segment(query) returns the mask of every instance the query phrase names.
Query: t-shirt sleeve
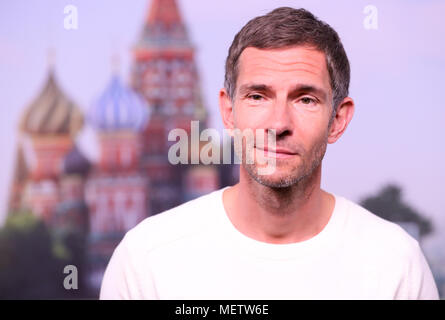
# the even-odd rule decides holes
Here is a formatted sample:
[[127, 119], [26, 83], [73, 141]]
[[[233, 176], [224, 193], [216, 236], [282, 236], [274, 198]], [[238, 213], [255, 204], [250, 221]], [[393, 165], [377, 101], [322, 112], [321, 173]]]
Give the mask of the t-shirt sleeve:
[[136, 300], [143, 299], [158, 299], [151, 276], [147, 269], [141, 274], [141, 261], [143, 257], [134, 255], [128, 247], [127, 239], [125, 237], [116, 248], [106, 269], [102, 282], [100, 293], [100, 300], [125, 300], [132, 299]]
[[406, 264], [405, 274], [396, 296], [396, 299], [425, 300], [435, 300], [439, 299], [438, 291], [431, 271], [423, 253], [417, 241], [414, 240], [415, 243], [410, 261]]

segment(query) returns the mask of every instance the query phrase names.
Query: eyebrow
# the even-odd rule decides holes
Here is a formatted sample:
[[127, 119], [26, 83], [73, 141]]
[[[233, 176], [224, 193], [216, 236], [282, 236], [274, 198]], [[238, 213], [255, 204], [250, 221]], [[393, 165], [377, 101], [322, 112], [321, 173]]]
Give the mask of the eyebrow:
[[[312, 85], [306, 84], [299, 84], [294, 86], [290, 89], [289, 96], [294, 96], [298, 94], [303, 92], [308, 93], [312, 93], [324, 100], [327, 98], [327, 93], [322, 89], [318, 87]], [[272, 93], [273, 91], [272, 87], [264, 84], [245, 84], [240, 86], [239, 93], [242, 95], [252, 91], [256, 91]]]
[[240, 87], [239, 92], [242, 95], [252, 91], [268, 92], [272, 92], [272, 91], [271, 87], [263, 84], [245, 84]]

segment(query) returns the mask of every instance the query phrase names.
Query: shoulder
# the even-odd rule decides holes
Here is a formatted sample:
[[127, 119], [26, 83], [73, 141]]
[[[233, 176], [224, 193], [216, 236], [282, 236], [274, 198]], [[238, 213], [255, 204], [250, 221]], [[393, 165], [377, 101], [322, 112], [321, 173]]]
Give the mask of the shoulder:
[[344, 244], [353, 254], [353, 261], [361, 263], [361, 267], [365, 270], [368, 277], [378, 274], [380, 290], [393, 293], [392, 298], [401, 299], [437, 299], [437, 291], [432, 274], [418, 242], [401, 227], [395, 223], [383, 219], [368, 210], [353, 202], [340, 197], [344, 220]]
[[386, 254], [405, 259], [417, 253], [419, 249], [418, 241], [406, 232], [402, 227], [395, 223], [384, 219], [380, 217], [359, 205], [347, 199], [341, 197], [337, 197], [342, 203], [342, 207], [345, 212], [345, 221], [344, 219], [346, 234], [351, 235], [351, 240], [360, 246], [369, 253], [376, 251], [381, 254]]
[[222, 189], [213, 192], [187, 202], [168, 210], [145, 219], [136, 226], [127, 232], [122, 242], [129, 251], [137, 252], [138, 254], [147, 253], [155, 249], [199, 234], [208, 231], [208, 226], [212, 221], [212, 214], [218, 205], [217, 197], [222, 191]]

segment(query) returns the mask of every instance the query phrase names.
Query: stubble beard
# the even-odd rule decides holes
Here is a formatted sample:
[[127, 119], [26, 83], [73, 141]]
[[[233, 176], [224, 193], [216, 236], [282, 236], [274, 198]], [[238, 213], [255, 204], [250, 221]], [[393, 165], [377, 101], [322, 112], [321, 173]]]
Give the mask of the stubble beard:
[[[271, 175], [259, 175], [259, 168], [256, 161], [252, 164], [248, 164], [243, 161], [242, 165], [250, 177], [258, 183], [269, 188], [283, 191], [286, 189], [304, 189], [307, 181], [312, 177], [318, 167], [320, 166], [325, 154], [327, 146], [327, 134], [308, 152], [310, 153], [304, 152], [295, 156], [300, 158], [301, 161], [291, 165], [286, 175], [282, 173], [276, 178], [276, 173]], [[285, 164], [288, 160], [276, 159], [276, 171], [280, 171], [280, 167], [285, 165], [290, 166]]]

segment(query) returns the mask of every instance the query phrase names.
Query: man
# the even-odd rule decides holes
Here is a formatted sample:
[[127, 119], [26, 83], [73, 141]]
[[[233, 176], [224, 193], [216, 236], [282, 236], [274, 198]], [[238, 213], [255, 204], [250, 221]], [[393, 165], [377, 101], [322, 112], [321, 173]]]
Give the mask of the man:
[[[219, 94], [221, 114], [225, 127], [230, 130], [259, 130], [264, 132], [265, 141], [254, 140], [254, 149], [248, 150], [244, 141], [239, 183], [204, 196], [145, 220], [128, 233], [115, 251], [105, 274], [101, 290], [101, 298], [108, 299], [438, 299], [438, 293], [431, 273], [417, 242], [395, 224], [384, 220], [342, 197], [326, 192], [320, 188], [322, 160], [328, 143], [337, 142], [353, 117], [354, 103], [348, 95], [350, 72], [348, 60], [337, 33], [329, 26], [304, 9], [279, 8], [266, 15], [251, 20], [236, 36], [230, 48], [226, 64], [225, 88]], [[267, 159], [273, 159], [274, 171], [268, 174], [258, 173]], [[245, 160], [249, 154], [253, 157], [253, 164]], [[275, 137], [275, 147], [269, 143], [270, 137]]]

